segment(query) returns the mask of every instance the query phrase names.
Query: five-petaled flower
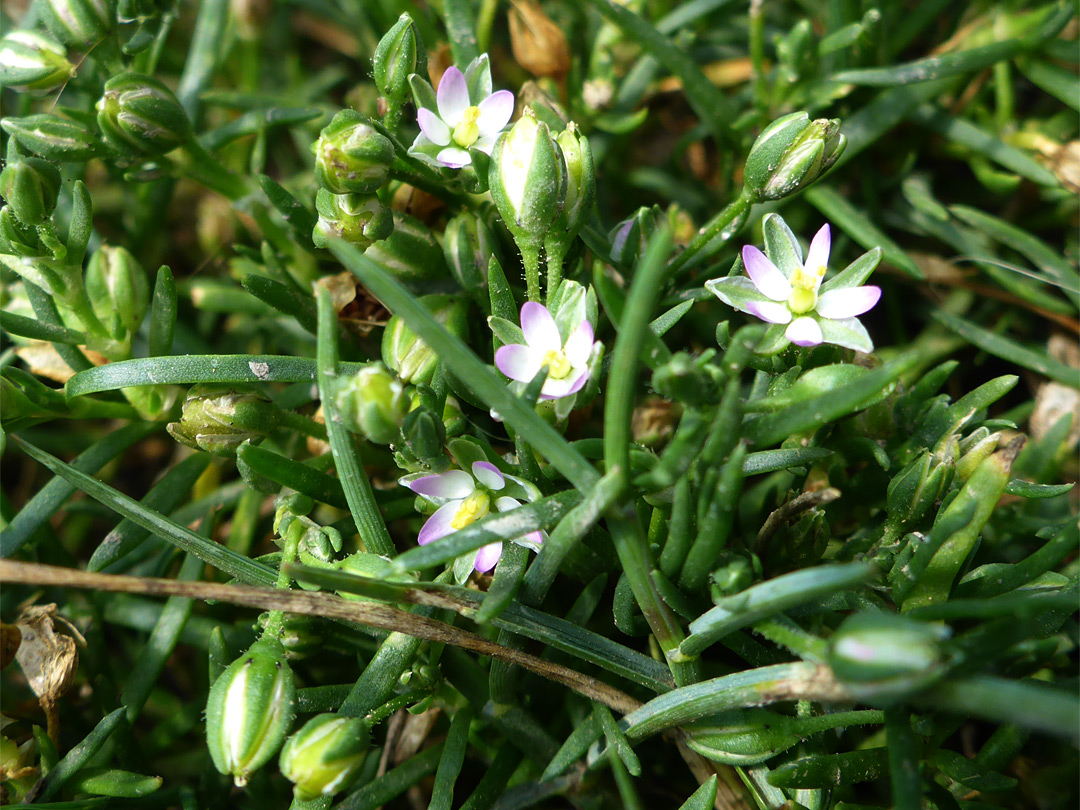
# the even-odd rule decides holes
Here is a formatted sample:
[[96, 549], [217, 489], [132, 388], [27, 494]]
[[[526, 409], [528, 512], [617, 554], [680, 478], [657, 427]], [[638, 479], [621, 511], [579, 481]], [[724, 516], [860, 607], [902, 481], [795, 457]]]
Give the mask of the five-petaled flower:
[[[488, 461], [476, 461], [471, 466], [471, 474], [463, 470], [450, 470], [443, 473], [416, 477], [407, 476], [399, 480], [401, 484], [439, 507], [428, 519], [419, 532], [418, 541], [420, 545], [426, 545], [467, 526], [484, 517], [492, 511], [505, 512], [521, 506], [521, 502], [510, 496], [496, 494], [507, 488], [507, 477]], [[475, 571], [484, 573], [494, 568], [502, 554], [502, 541], [498, 541], [482, 547], [477, 553], [474, 564]], [[541, 532], [533, 531], [513, 541], [519, 544], [537, 551], [544, 538]]]
[[814, 236], [804, 262], [798, 243], [791, 237], [791, 257], [779, 267], [757, 247], [746, 245], [741, 255], [749, 278], [732, 276], [711, 280], [704, 285], [728, 305], [773, 324], [786, 324], [785, 337], [798, 346], [814, 346], [827, 342], [864, 352], [872, 351], [874, 345], [857, 317], [872, 308], [880, 300], [881, 290], [876, 286], [849, 286], [847, 278], [837, 277], [838, 285], [831, 282], [822, 285], [827, 268], [831, 245], [830, 227], [827, 223]]
[[593, 327], [584, 317], [564, 340], [550, 311], [538, 302], [527, 302], [522, 306], [520, 315], [521, 329], [526, 343], [505, 345], [495, 352], [495, 366], [507, 377], [520, 382], [530, 382], [545, 365], [549, 370], [541, 390], [540, 399], [556, 399], [574, 394], [583, 388], [589, 377], [589, 360], [595, 344]]
[[434, 147], [444, 147], [433, 156], [437, 164], [453, 168], [460, 168], [472, 162], [468, 149], [478, 149], [489, 155], [499, 135], [512, 116], [514, 109], [514, 94], [507, 90], [500, 90], [478, 100], [471, 99], [466, 76], [457, 68], [452, 66], [444, 72], [437, 90], [437, 111], [420, 106], [417, 118], [421, 130], [410, 150], [422, 155], [434, 152]]

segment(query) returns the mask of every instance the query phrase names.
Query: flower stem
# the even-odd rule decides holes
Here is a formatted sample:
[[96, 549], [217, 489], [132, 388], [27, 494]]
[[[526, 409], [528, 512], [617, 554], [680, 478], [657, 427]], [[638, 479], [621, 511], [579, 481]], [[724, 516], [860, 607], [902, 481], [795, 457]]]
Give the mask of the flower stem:
[[541, 291], [539, 273], [539, 245], [519, 244], [524, 267], [528, 300], [539, 304], [541, 300]]
[[247, 195], [251, 189], [245, 180], [227, 169], [194, 139], [182, 147], [191, 162], [177, 168], [188, 177], [219, 193], [232, 201], [236, 201]]
[[669, 265], [669, 272], [676, 273], [706, 258], [716, 253], [734, 236], [746, 221], [752, 204], [745, 192], [722, 210], [700, 230], [698, 234], [690, 243]]
[[549, 241], [546, 245], [547, 283], [546, 296], [549, 304], [562, 279], [563, 263], [566, 251], [563, 245]]
[[[303, 535], [303, 525], [298, 521], [294, 521], [286, 531], [282, 538], [283, 544], [283, 551], [275, 588], [285, 590], [291, 587], [291, 579], [286, 570], [287, 565], [295, 561], [300, 540]], [[270, 611], [262, 636], [266, 638], [277, 638], [282, 632], [284, 624], [284, 611]]]
[[328, 440], [325, 424], [319, 423], [304, 415], [285, 409], [281, 409], [279, 414], [282, 425], [291, 428], [304, 435], [324, 441]]

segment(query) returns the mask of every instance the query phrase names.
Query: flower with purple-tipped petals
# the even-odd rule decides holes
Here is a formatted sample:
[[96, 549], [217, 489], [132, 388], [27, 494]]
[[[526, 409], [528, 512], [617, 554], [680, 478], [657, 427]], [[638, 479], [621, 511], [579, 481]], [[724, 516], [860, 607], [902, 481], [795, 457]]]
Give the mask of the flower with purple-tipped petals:
[[[419, 545], [426, 545], [462, 529], [492, 512], [506, 512], [521, 506], [520, 500], [501, 493], [507, 488], [508, 479], [519, 484], [516, 478], [504, 474], [488, 461], [476, 461], [471, 466], [471, 473], [463, 470], [453, 470], [433, 475], [409, 475], [399, 479], [400, 483], [438, 507], [420, 530], [418, 538]], [[483, 547], [477, 552], [473, 566], [479, 573], [486, 573], [495, 567], [502, 554], [502, 541], [497, 541]], [[536, 551], [543, 541], [542, 532], [534, 531], [513, 541]]]
[[[451, 66], [444, 72], [435, 95], [435, 109], [419, 105], [417, 120], [421, 131], [408, 151], [434, 165], [459, 169], [473, 162], [469, 150], [474, 149], [490, 154], [499, 135], [512, 116], [515, 104], [513, 92], [502, 90], [475, 98], [471, 97], [468, 76], [456, 67]], [[480, 95], [474, 86], [473, 95]], [[486, 86], [490, 92], [490, 80]]]
[[520, 322], [525, 344], [502, 345], [495, 353], [495, 366], [506, 376], [516, 381], [528, 383], [544, 367], [548, 367], [548, 374], [541, 390], [540, 399], [556, 399], [574, 394], [583, 388], [589, 377], [589, 360], [595, 345], [593, 327], [584, 317], [564, 340], [553, 316], [547, 308], [537, 302], [527, 302], [521, 307]]
[[878, 286], [858, 286], [870, 275], [880, 257], [880, 248], [866, 254], [828, 282], [823, 283], [827, 268], [831, 245], [830, 227], [826, 223], [815, 235], [804, 260], [798, 242], [777, 215], [769, 214], [765, 223], [767, 250], [772, 246], [773, 257], [750, 245], [744, 246], [741, 257], [748, 276], [731, 276], [708, 281], [705, 286], [725, 303], [769, 323], [786, 325], [784, 336], [798, 346], [815, 346], [825, 342], [864, 352], [873, 351], [872, 341], [857, 317], [871, 309], [880, 300], [881, 290]]

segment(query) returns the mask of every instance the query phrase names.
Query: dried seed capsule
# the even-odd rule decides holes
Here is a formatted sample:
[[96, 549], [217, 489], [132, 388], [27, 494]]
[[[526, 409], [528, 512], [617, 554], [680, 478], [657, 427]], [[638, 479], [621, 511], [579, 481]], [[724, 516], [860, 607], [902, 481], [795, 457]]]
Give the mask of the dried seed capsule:
[[285, 650], [277, 640], [265, 638], [256, 642], [221, 674], [210, 689], [206, 713], [207, 744], [215, 766], [221, 773], [232, 775], [237, 786], [243, 786], [251, 775], [269, 760], [280, 748], [295, 716], [295, 688], [293, 675], [285, 659]]
[[352, 110], [342, 110], [321, 132], [312, 149], [315, 154], [315, 176], [321, 185], [334, 194], [372, 194], [385, 183], [394, 158], [394, 147], [388, 139], [373, 128], [363, 116]]
[[228, 457], [234, 456], [239, 445], [246, 441], [258, 441], [267, 436], [277, 426], [279, 415], [277, 407], [266, 397], [255, 391], [238, 389], [226, 386], [196, 385], [191, 388], [184, 403], [180, 421], [167, 425], [168, 432], [180, 443], [216, 455]]
[[375, 195], [353, 194], [335, 194], [320, 188], [316, 198], [316, 207], [320, 217], [311, 236], [317, 247], [326, 247], [330, 238], [340, 238], [362, 248], [368, 247], [377, 241], [387, 238], [393, 232], [394, 222], [392, 213]]

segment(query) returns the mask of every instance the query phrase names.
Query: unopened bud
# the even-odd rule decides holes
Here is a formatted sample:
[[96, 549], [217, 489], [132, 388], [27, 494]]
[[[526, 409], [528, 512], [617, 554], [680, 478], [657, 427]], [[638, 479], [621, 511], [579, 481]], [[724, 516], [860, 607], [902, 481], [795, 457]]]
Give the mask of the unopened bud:
[[66, 51], [62, 45], [46, 35], [31, 30], [15, 30], [0, 39], [0, 85], [23, 91], [48, 91], [64, 83], [74, 74], [74, 67], [66, 57]]
[[656, 204], [651, 207], [642, 207], [630, 217], [619, 223], [609, 234], [611, 242], [611, 258], [621, 268], [628, 269], [634, 266], [643, 255], [650, 239], [667, 221], [665, 214]]
[[778, 200], [810, 185], [836, 162], [846, 146], [846, 137], [839, 133], [840, 120], [817, 119], [812, 122], [804, 111], [781, 117], [765, 129], [752, 146], [744, 171], [744, 185], [753, 201]]
[[60, 171], [49, 162], [38, 158], [19, 158], [8, 163], [0, 173], [0, 194], [7, 202], [13, 214], [23, 225], [30, 226], [42, 225], [49, 219], [57, 203], [61, 181]]
[[[384, 331], [382, 343], [382, 358], [385, 365], [396, 372], [399, 378], [408, 383], [430, 383], [438, 361], [438, 353], [418, 336], [401, 318], [395, 315], [391, 319]], [[436, 320], [455, 336], [462, 337], [467, 336], [467, 302], [447, 295], [430, 295], [419, 298]]]
[[39, 0], [35, 4], [35, 8], [49, 30], [64, 44], [81, 47], [93, 44], [100, 40], [113, 28], [116, 19], [115, 2], [111, 0]]
[[949, 631], [887, 613], [858, 613], [846, 618], [828, 643], [827, 660], [835, 675], [862, 694], [891, 700], [925, 687], [929, 681], [944, 673], [944, 658], [941, 642]]
[[258, 392], [214, 385], [196, 385], [191, 388], [184, 402], [180, 421], [167, 426], [168, 432], [179, 442], [193, 448], [224, 457], [234, 456], [239, 445], [246, 441], [257, 441], [263, 439], [277, 426], [279, 415], [277, 407], [267, 398]]
[[51, 254], [39, 237], [35, 227], [26, 225], [20, 222], [9, 205], [5, 205], [0, 211], [0, 252], [31, 258], [47, 256]]
[[102, 246], [91, 258], [88, 264], [85, 281], [86, 291], [96, 314], [116, 340], [129, 340], [136, 333], [149, 308], [149, 286], [145, 273], [131, 253], [122, 247]]
[[285, 659], [285, 650], [276, 639], [261, 639], [221, 674], [210, 689], [206, 713], [207, 744], [215, 766], [221, 773], [232, 775], [237, 786], [245, 785], [249, 777], [278, 752], [294, 719], [295, 685], [293, 675]]
[[487, 289], [487, 272], [491, 257], [497, 254], [497, 243], [489, 227], [481, 217], [471, 211], [466, 211], [453, 218], [447, 223], [443, 238], [443, 250], [446, 261], [452, 273], [458, 282], [466, 291], [472, 292]]
[[667, 362], [655, 369], [652, 379], [652, 386], [662, 397], [689, 405], [701, 405], [718, 402], [720, 387], [723, 380], [723, 374], [720, 368], [712, 362], [715, 352], [709, 350], [696, 357], [686, 352], [678, 352]]
[[337, 407], [348, 429], [375, 443], [387, 445], [397, 441], [400, 427], [408, 411], [409, 403], [402, 383], [379, 362], [368, 364], [356, 373], [340, 380], [335, 395]]
[[8, 117], [0, 121], [0, 126], [24, 149], [53, 162], [85, 162], [102, 152], [102, 145], [94, 132], [82, 124], [53, 114], [43, 113], [18, 118]]
[[588, 219], [595, 201], [596, 189], [595, 169], [589, 140], [580, 133], [574, 123], [570, 122], [556, 138], [563, 164], [563, 171], [566, 176], [566, 184], [561, 213], [547, 236], [548, 253], [553, 249], [565, 253]]
[[376, 48], [373, 60], [373, 75], [376, 86], [381, 94], [399, 104], [412, 97], [409, 77], [412, 73], [427, 76], [427, 54], [422, 40], [416, 30], [414, 22], [407, 13], [403, 13], [397, 22], [382, 38]]
[[349, 787], [358, 776], [369, 746], [369, 734], [363, 720], [331, 714], [322, 714], [314, 717], [289, 738], [282, 750], [279, 762], [281, 773], [294, 783], [294, 795], [303, 802], [322, 796], [330, 796]]
[[352, 110], [343, 110], [336, 115], [328, 126], [324, 128], [312, 149], [316, 156], [315, 165], [316, 178], [321, 185], [334, 194], [356, 193], [361, 194], [372, 194], [385, 183], [394, 158], [394, 147], [388, 139], [373, 128], [363, 116]]
[[125, 159], [135, 161], [164, 154], [190, 141], [192, 137], [191, 125], [186, 113], [172, 91], [156, 78], [136, 73], [124, 73], [105, 82], [103, 95], [96, 105], [98, 124], [105, 141]]
[[351, 194], [334, 194], [321, 188], [316, 197], [316, 206], [319, 218], [312, 235], [315, 246], [326, 247], [330, 238], [339, 238], [365, 249], [376, 241], [387, 238], [393, 230], [393, 214], [375, 195]]

